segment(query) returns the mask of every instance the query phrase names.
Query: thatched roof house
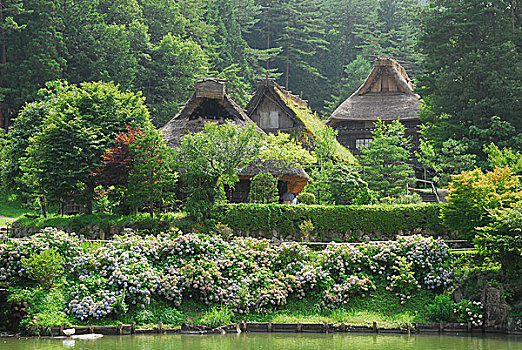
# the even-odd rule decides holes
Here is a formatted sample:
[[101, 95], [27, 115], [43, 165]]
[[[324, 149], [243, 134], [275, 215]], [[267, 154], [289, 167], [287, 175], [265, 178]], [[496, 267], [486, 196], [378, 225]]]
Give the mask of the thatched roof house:
[[396, 61], [387, 57], [380, 57], [375, 60], [374, 68], [360, 88], [339, 106], [327, 120], [326, 124], [339, 131], [338, 138], [340, 143], [354, 151], [362, 147], [366, 147], [372, 138], [371, 131], [374, 122], [378, 120], [390, 121], [398, 119], [407, 127], [407, 135], [412, 136], [414, 143], [418, 144], [419, 107], [421, 101], [420, 96], [413, 92], [413, 85], [404, 68]]
[[[310, 144], [313, 138], [326, 138], [331, 136], [330, 134], [323, 132], [326, 127], [324, 123], [311, 111], [306, 102], [299, 97], [291, 93], [279, 85], [272, 79], [263, 79], [258, 82], [257, 91], [249, 102], [246, 108], [247, 115], [262, 129], [266, 132], [283, 132], [291, 134], [297, 137], [303, 145]], [[352, 163], [357, 162], [350, 151], [341, 145], [336, 139], [332, 137], [331, 144], [333, 155], [331, 155]]]
[[168, 122], [161, 130], [168, 145], [172, 147], [179, 146], [181, 137], [191, 132], [198, 132], [202, 130], [205, 122], [213, 122], [224, 123], [229, 121], [233, 121], [240, 125], [246, 125], [253, 122], [245, 113], [230, 97], [225, 90], [225, 80], [205, 78], [196, 83], [196, 90], [177, 115]]
[[[214, 122], [223, 123], [232, 121], [240, 125], [246, 125], [253, 122], [245, 113], [230, 97], [225, 90], [225, 81], [217, 79], [202, 79], [196, 83], [196, 90], [177, 115], [168, 122], [161, 130], [167, 143], [171, 147], [178, 147], [183, 136], [189, 133], [202, 131], [204, 126], [205, 122]], [[309, 178], [305, 171], [301, 167], [286, 169], [279, 184], [281, 194], [287, 191], [298, 194], [306, 185]], [[250, 183], [249, 179], [261, 172], [261, 167], [253, 164], [240, 172], [239, 177], [241, 181], [235, 186], [235, 190], [229, 193], [229, 199], [234, 202], [243, 202], [247, 200]], [[268, 170], [273, 174], [281, 175], [275, 166], [268, 166]], [[262, 129], [258, 128], [259, 132], [265, 134]]]

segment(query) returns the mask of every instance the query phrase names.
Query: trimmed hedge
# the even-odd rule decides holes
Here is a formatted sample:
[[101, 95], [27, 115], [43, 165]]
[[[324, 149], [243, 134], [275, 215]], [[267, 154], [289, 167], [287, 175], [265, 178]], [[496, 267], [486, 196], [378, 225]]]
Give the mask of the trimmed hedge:
[[214, 218], [234, 229], [242, 231], [249, 230], [253, 231], [277, 229], [282, 234], [293, 234], [299, 231], [298, 225], [307, 220], [311, 220], [316, 232], [331, 232], [346, 233], [358, 230], [366, 233], [375, 232], [386, 234], [395, 234], [402, 230], [413, 230], [419, 228], [436, 233], [441, 233], [449, 231], [443, 226], [439, 218], [441, 205], [428, 204], [388, 205], [348, 206], [302, 205], [258, 204], [248, 204], [242, 203], [219, 206], [214, 213]]
[[119, 231], [126, 227], [145, 233], [154, 233], [165, 232], [174, 226], [178, 226], [186, 220], [183, 213], [170, 213], [158, 215], [152, 218], [149, 214], [143, 213], [136, 215], [125, 216], [101, 213], [94, 214], [67, 216], [54, 216], [47, 218], [40, 217], [36, 218], [24, 218], [18, 219], [15, 223], [14, 227], [42, 229], [46, 227], [58, 227], [63, 228], [67, 231], [89, 236], [95, 227], [103, 231], [108, 235], [112, 228], [116, 228]]

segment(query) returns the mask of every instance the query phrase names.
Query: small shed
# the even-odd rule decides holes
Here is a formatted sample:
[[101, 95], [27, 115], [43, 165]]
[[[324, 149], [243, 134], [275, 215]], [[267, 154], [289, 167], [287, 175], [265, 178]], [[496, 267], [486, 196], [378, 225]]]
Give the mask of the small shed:
[[[310, 145], [313, 138], [322, 137], [328, 137], [328, 133], [322, 132], [326, 127], [323, 121], [315, 114], [309, 108], [306, 101], [288, 91], [279, 85], [272, 79], [263, 79], [258, 81], [257, 90], [249, 102], [246, 108], [247, 115], [264, 131], [268, 133], [284, 132], [295, 136], [305, 146]], [[337, 157], [354, 164], [356, 161], [350, 151], [341, 145], [336, 139], [332, 137], [331, 144], [333, 153]]]
[[368, 146], [372, 139], [371, 132], [374, 124], [379, 118], [384, 121], [391, 121], [399, 119], [406, 127], [406, 135], [411, 137], [415, 146], [419, 144], [419, 112], [421, 100], [420, 96], [413, 92], [412, 82], [405, 70], [399, 63], [389, 57], [380, 57], [375, 60], [374, 67], [364, 83], [346, 100], [333, 112], [325, 123], [338, 131], [338, 139], [341, 144], [350, 149], [353, 153], [358, 154], [360, 149]]
[[[197, 82], [195, 91], [176, 116], [169, 121], [161, 130], [168, 145], [174, 148], [179, 147], [182, 136], [192, 132], [198, 132], [203, 130], [205, 122], [214, 122], [223, 123], [232, 121], [240, 125], [246, 125], [253, 122], [246, 114], [230, 97], [226, 92], [224, 80], [207, 78]], [[301, 168], [290, 168], [285, 171], [279, 182], [280, 194], [289, 191], [299, 194], [307, 183], [309, 178], [305, 171]], [[231, 202], [243, 202], [247, 201], [250, 184], [250, 179], [260, 172], [260, 167], [253, 164], [240, 172], [239, 177], [241, 181], [237, 183], [233, 191], [229, 190], [227, 194]], [[274, 169], [268, 169], [273, 174], [279, 173]], [[262, 129], [258, 128], [259, 133], [265, 133]]]

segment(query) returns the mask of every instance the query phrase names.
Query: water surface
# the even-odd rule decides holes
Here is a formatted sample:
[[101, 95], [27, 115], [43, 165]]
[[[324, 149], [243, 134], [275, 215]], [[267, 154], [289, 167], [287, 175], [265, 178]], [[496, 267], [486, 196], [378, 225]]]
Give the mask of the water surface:
[[172, 335], [107, 336], [97, 340], [71, 340], [40, 338], [0, 338], [0, 350], [45, 350], [66, 349], [89, 350], [114, 350], [118, 349], [131, 350], [280, 350], [346, 350], [451, 350], [522, 350], [522, 337], [512, 336], [499, 336], [413, 335], [409, 336], [405, 335], [327, 334], [304, 334], [244, 333], [239, 335], [235, 334], [204, 336]]

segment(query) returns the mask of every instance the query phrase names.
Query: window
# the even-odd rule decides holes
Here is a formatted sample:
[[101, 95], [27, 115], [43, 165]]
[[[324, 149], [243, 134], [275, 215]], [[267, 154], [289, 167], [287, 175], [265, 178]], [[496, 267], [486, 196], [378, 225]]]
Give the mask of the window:
[[373, 140], [371, 139], [356, 139], [356, 148], [368, 148], [370, 143]]
[[269, 128], [274, 129], [279, 128], [279, 113], [276, 111], [271, 111], [270, 114]]
[[269, 112], [260, 112], [260, 127], [263, 129], [275, 129], [279, 128], [279, 112], [277, 111], [273, 111]]

